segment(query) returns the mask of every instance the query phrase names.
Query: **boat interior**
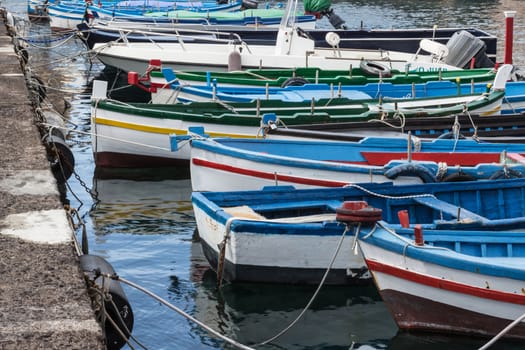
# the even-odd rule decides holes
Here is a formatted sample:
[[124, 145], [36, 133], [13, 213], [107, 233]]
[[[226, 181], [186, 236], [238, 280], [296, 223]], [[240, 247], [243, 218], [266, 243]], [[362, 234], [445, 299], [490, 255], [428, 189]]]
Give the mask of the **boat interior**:
[[[453, 188], [449, 191], [429, 191], [429, 193], [402, 193], [387, 195], [388, 184], [376, 188], [377, 192], [370, 190], [363, 191], [359, 185], [352, 189], [339, 189], [340, 196], [334, 195], [338, 190], [292, 190], [287, 186], [265, 188], [267, 194], [256, 198], [250, 195], [251, 191], [240, 192], [234, 196], [223, 196], [220, 192], [203, 194], [220, 207], [216, 212], [222, 212], [228, 217], [232, 216], [259, 224], [287, 225], [294, 224], [315, 225], [326, 229], [323, 234], [331, 234], [342, 231], [345, 224], [357, 224], [357, 222], [342, 222], [337, 220], [337, 212], [345, 202], [365, 201], [370, 207], [381, 209], [382, 219], [378, 224], [409, 240], [414, 240], [414, 226], [419, 225], [425, 233], [425, 243], [435, 246], [474, 256], [499, 257], [525, 257], [525, 193], [523, 189], [513, 186], [475, 189], [464, 184], [464, 190], [453, 190], [458, 184], [448, 184]], [[408, 224], [402, 224], [401, 211], [407, 215]]]

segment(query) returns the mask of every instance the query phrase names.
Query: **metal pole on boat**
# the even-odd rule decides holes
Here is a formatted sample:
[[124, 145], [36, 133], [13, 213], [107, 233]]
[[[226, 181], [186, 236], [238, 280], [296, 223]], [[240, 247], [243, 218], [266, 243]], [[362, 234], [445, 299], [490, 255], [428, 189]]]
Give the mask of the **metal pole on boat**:
[[504, 55], [504, 64], [512, 64], [513, 58], [512, 60], [513, 42], [513, 33], [514, 17], [517, 11], [504, 11], [506, 27]]
[[408, 162], [411, 162], [412, 160], [412, 148], [411, 131], [408, 131], [407, 148], [407, 158]]

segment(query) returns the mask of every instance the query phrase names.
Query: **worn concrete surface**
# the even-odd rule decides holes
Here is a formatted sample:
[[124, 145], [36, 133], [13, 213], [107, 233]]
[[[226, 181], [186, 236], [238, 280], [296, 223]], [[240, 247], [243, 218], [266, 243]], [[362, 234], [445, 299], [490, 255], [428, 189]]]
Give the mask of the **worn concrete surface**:
[[59, 193], [34, 121], [34, 115], [21, 65], [15, 52], [4, 16], [0, 13], [0, 99], [0, 165], [0, 284], [0, 349], [105, 349], [102, 330], [95, 318], [72, 239], [73, 233], [68, 223], [66, 213], [60, 201]]

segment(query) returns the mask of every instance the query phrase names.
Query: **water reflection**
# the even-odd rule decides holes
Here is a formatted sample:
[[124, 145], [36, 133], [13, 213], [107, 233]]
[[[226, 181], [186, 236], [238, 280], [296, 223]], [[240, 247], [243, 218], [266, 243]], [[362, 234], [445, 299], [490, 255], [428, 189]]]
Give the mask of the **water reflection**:
[[[308, 286], [300, 286], [240, 283], [223, 285], [218, 292], [215, 273], [209, 269], [202, 267], [205, 259], [199, 249], [192, 249], [192, 266], [195, 262], [199, 272], [190, 274], [196, 279], [193, 316], [241, 343], [251, 345], [258, 344], [278, 334], [297, 318], [307, 304], [314, 293], [316, 287]], [[356, 287], [323, 287], [314, 302], [297, 324], [276, 340], [261, 348], [274, 349], [348, 349], [353, 343], [355, 349], [366, 343], [376, 349], [385, 348], [389, 341], [397, 332], [397, 328], [373, 285]], [[195, 327], [195, 332], [202, 333], [199, 329]], [[208, 336], [203, 334], [203, 343]]]
[[191, 186], [189, 177], [177, 180], [151, 181], [147, 182], [141, 181], [113, 179], [103, 179], [95, 178], [93, 189], [97, 192], [99, 201], [95, 209], [90, 213], [96, 235], [104, 235], [124, 231], [129, 234], [174, 234], [173, 226], [182, 223], [193, 223], [194, 219], [191, 204]]

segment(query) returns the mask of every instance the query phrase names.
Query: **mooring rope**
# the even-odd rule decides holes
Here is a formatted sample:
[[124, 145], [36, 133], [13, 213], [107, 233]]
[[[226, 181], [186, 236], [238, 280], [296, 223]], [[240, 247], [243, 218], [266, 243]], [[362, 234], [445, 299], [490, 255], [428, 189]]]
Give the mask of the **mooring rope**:
[[150, 145], [134, 141], [132, 141], [121, 139], [114, 137], [100, 135], [93, 132], [89, 132], [77, 130], [65, 127], [59, 126], [54, 125], [46, 123], [41, 123], [41, 125], [46, 126], [53, 127], [59, 129], [65, 130], [69, 132], [82, 134], [83, 135], [89, 135], [107, 139], [140, 146], [154, 149], [167, 151], [171, 151], [171, 149], [157, 146]]
[[393, 196], [381, 194], [367, 189], [357, 184], [348, 184], [343, 186], [344, 187], [353, 187], [358, 189], [364, 192], [377, 197], [379, 198], [392, 199], [403, 199], [420, 198], [429, 197], [436, 198], [434, 194], [428, 194], [430, 193], [413, 195], [399, 196]]
[[248, 350], [254, 350], [254, 348], [247, 346], [236, 341], [216, 331], [207, 325], [198, 320], [181, 309], [170, 303], [154, 293], [132, 282], [117, 275], [101, 274], [103, 276], [119, 281], [132, 287], [140, 291], [153, 298], [162, 304], [186, 318], [204, 329], [213, 335], [225, 341], [235, 347], [239, 349]]
[[[25, 37], [17, 37], [17, 39], [27, 43], [31, 47], [44, 50], [52, 50], [57, 48], [68, 43], [71, 39], [76, 37], [74, 33], [69, 33], [54, 39], [42, 39], [40, 40], [36, 39], [32, 39]], [[36, 44], [42, 44], [53, 43], [58, 42], [55, 46], [41, 46]]]
[[[318, 295], [327, 278], [329, 273], [338, 254], [343, 242], [347, 232], [349, 231], [350, 225], [346, 225], [345, 229], [343, 232], [336, 248], [329, 264], [316, 290], [312, 296], [307, 304], [298, 316], [286, 327], [274, 336], [262, 342], [255, 344], [255, 346], [265, 345], [275, 340], [283, 335], [295, 325], [299, 321], [309, 308]], [[359, 234], [360, 225], [358, 225], [355, 234]]]
[[512, 322], [488, 342], [477, 350], [485, 350], [489, 348], [491, 346], [498, 340], [507, 333], [514, 327], [523, 320], [525, 319], [525, 313], [524, 313]]
[[[105, 283], [106, 276], [100, 274], [96, 271], [93, 271], [94, 275], [85, 272], [84, 275], [88, 285], [88, 293], [92, 301], [94, 310], [95, 310], [98, 322], [103, 326], [107, 320], [108, 321], [121, 338], [132, 349], [136, 349], [129, 340], [130, 338], [142, 348], [146, 350], [147, 348], [139, 340], [134, 337], [124, 321], [120, 312], [113, 313], [118, 317], [119, 325], [107, 311], [106, 304], [110, 304], [114, 311], [119, 309], [115, 303], [109, 290], [109, 283]], [[103, 279], [100, 285], [94, 281], [99, 277]], [[130, 336], [126, 336], [125, 332]]]

